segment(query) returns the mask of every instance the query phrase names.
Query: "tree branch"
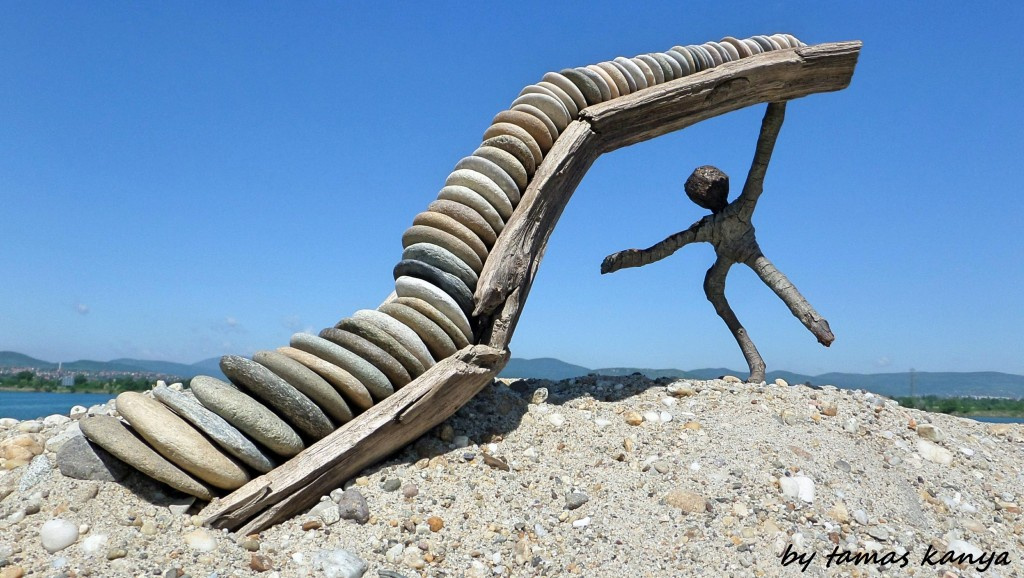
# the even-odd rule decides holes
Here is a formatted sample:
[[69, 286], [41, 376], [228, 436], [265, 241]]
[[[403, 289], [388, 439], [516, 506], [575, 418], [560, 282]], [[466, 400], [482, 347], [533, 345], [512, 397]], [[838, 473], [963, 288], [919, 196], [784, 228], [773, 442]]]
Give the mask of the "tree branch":
[[724, 293], [727, 273], [734, 262], [719, 256], [715, 263], [707, 272], [704, 282], [704, 290], [708, 300], [712, 303], [717, 313], [725, 322], [739, 345], [748, 365], [750, 373], [748, 381], [752, 383], [758, 383], [765, 380], [765, 364], [753, 342], [729, 305]]
[[683, 231], [678, 232], [670, 236], [653, 246], [646, 249], [629, 249], [609, 255], [604, 259], [601, 265], [601, 273], [605, 274], [614, 272], [624, 268], [640, 267], [663, 259], [671, 255], [676, 251], [686, 245], [694, 242], [707, 241], [704, 225], [707, 219], [702, 219]]
[[765, 176], [785, 115], [786, 101], [769, 103], [763, 118], [753, 160], [742, 191], [737, 201], [740, 206], [741, 216], [748, 220], [756, 205], [757, 201], [763, 190], [763, 184]]
[[819, 343], [827, 347], [835, 340], [827, 321], [817, 313], [809, 303], [783, 273], [777, 269], [762, 253], [745, 263], [780, 297], [790, 310], [817, 339]]

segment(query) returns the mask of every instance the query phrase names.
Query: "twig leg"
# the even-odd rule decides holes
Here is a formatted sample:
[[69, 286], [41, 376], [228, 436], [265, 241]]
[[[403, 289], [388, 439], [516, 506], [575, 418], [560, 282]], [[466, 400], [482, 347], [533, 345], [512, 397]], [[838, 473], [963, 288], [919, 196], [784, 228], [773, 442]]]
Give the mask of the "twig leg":
[[727, 274], [733, 262], [720, 256], [707, 272], [704, 283], [704, 290], [708, 299], [713, 305], [717, 313], [725, 322], [739, 345], [748, 365], [750, 373], [748, 381], [752, 383], [758, 383], [765, 380], [765, 364], [753, 342], [729, 305], [724, 293]]
[[815, 310], [783, 273], [778, 270], [762, 253], [747, 263], [762, 280], [768, 286], [780, 297], [790, 310], [813, 335], [817, 338], [818, 342], [827, 347], [833, 342], [835, 338], [826, 319], [819, 315]]

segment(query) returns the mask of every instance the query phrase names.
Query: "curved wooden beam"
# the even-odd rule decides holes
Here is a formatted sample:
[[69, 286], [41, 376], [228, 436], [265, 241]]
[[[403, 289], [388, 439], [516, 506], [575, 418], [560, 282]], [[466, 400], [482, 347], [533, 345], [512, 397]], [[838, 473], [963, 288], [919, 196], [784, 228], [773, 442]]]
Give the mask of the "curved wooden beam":
[[850, 84], [862, 43], [852, 41], [815, 45], [766, 53], [736, 61], [584, 109], [551, 149], [496, 243], [481, 273], [475, 296], [475, 313], [481, 320], [481, 342], [500, 349], [507, 349], [550, 236], [565, 206], [589, 167], [602, 153], [657, 137], [722, 114], [760, 103], [791, 100], [816, 93], [841, 90]]
[[312, 506], [320, 496], [371, 464], [382, 459], [448, 418], [500, 372], [509, 358], [508, 346], [545, 250], [546, 244], [565, 206], [589, 167], [600, 154], [678, 130], [709, 118], [755, 104], [791, 100], [812, 94], [843, 89], [850, 83], [862, 43], [856, 41], [808, 46], [770, 52], [735, 61], [584, 109], [556, 140], [497, 240], [482, 271], [475, 295], [479, 342], [442, 361], [410, 383], [271, 472], [257, 478], [222, 499], [215, 499], [202, 513], [206, 524], [244, 534], [257, 532]]

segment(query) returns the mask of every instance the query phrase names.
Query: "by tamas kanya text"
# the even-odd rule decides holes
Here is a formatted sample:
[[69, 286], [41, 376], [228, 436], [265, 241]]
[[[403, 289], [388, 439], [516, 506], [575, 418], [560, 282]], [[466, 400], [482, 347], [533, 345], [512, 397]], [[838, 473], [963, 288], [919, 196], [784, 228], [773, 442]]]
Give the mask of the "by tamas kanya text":
[[[991, 552], [971, 553], [949, 550], [942, 552], [929, 545], [921, 558], [916, 560], [919, 566], [934, 566], [948, 564], [973, 566], [980, 572], [986, 572], [992, 565], [1001, 566], [1010, 564], [1009, 552]], [[912, 562], [911, 552], [907, 551], [900, 553], [891, 551], [853, 552], [835, 547], [831, 553], [825, 555], [825, 568], [847, 565], [887, 565], [905, 568]], [[796, 564], [800, 566], [803, 573], [816, 557], [817, 552], [805, 553], [794, 552], [791, 543], [787, 545], [780, 557], [782, 566]]]

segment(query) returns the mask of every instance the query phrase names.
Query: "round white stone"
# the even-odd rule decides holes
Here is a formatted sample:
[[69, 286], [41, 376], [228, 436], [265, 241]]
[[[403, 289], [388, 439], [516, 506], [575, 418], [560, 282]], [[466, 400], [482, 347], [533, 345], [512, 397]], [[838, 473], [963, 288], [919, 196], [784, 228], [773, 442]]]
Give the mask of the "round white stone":
[[64, 519], [57, 518], [45, 522], [40, 529], [40, 537], [43, 548], [49, 553], [54, 553], [64, 549], [76, 542], [79, 536], [79, 530], [77, 525]]

